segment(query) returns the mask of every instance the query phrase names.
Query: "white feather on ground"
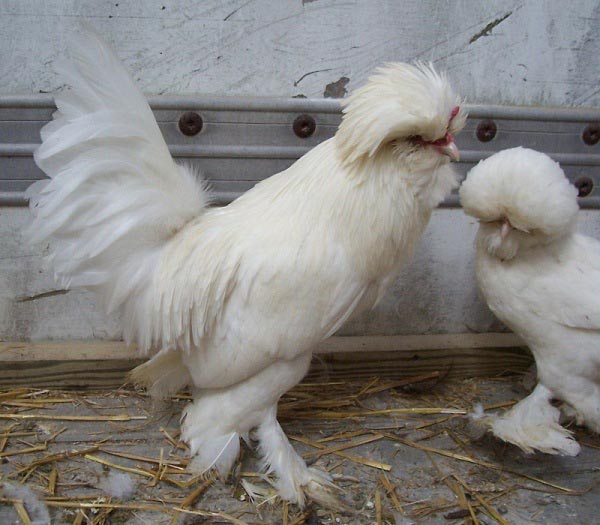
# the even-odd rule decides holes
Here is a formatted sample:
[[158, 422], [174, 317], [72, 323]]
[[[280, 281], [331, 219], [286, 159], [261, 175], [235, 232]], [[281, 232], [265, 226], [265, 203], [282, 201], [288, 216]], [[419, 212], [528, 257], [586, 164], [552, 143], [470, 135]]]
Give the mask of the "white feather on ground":
[[147, 103], [111, 50], [89, 27], [71, 44], [72, 59], [62, 70], [72, 89], [57, 95], [58, 112], [42, 133], [43, 142], [34, 158], [52, 181], [31, 191], [31, 204], [35, 219], [31, 229], [38, 240], [51, 240], [56, 277], [65, 287], [82, 286], [96, 291], [108, 308], [121, 310], [125, 340], [157, 355], [132, 373], [133, 381], [148, 387], [152, 395], [165, 397], [190, 384], [195, 399], [184, 411], [181, 436], [190, 446], [194, 467], [201, 471], [214, 467], [226, 475], [239, 455], [239, 440], [258, 427], [261, 451], [283, 497], [302, 506], [308, 496], [331, 502], [329, 477], [307, 467], [288, 442], [275, 417], [277, 401], [282, 394], [301, 380], [310, 363], [313, 345], [334, 333], [352, 314], [373, 306], [414, 250], [435, 206], [457, 185], [449, 159], [459, 156], [452, 136], [462, 128], [466, 118], [445, 77], [426, 65], [391, 64], [381, 69], [346, 102], [343, 121], [335, 137], [320, 144], [286, 170], [265, 180], [225, 208], [206, 208], [209, 196], [191, 172], [173, 162]]
[[0, 484], [0, 493], [3, 497], [11, 499], [22, 500], [25, 508], [31, 520], [31, 525], [51, 525], [50, 515], [47, 507], [37, 494], [32, 489], [26, 485], [14, 482], [2, 481]]
[[562, 400], [573, 408], [579, 419], [595, 432], [600, 432], [600, 242], [575, 232], [578, 209], [577, 191], [569, 182], [559, 165], [544, 154], [522, 148], [514, 148], [494, 155], [471, 170], [459, 191], [464, 210], [481, 221], [476, 241], [476, 274], [479, 287], [491, 310], [527, 343], [536, 360], [539, 384], [532, 394], [500, 417], [490, 417], [485, 420], [494, 434], [528, 451], [535, 449], [552, 454], [575, 455], [579, 450], [570, 433], [559, 425], [559, 411], [550, 404], [552, 398]]
[[107, 475], [101, 478], [96, 486], [108, 496], [117, 498], [123, 500], [131, 499], [135, 494], [137, 485], [134, 479], [128, 474], [120, 472], [110, 471]]

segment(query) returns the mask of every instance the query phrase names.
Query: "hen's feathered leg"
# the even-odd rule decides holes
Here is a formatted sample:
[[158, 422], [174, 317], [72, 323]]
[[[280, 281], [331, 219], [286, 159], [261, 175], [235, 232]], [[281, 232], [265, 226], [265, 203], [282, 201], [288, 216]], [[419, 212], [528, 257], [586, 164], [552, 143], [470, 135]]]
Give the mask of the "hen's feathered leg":
[[[574, 376], [573, 384], [570, 388], [561, 390], [561, 398], [574, 410], [576, 422], [579, 425], [584, 424], [594, 432], [600, 433], [600, 388], [594, 383], [583, 378]], [[568, 414], [568, 410], [563, 411]]]
[[305, 503], [305, 496], [329, 507], [336, 507], [339, 503], [331, 490], [336, 488], [328, 474], [313, 468], [308, 468], [305, 462], [292, 447], [284, 433], [276, 418], [276, 404], [267, 411], [264, 419], [257, 429], [256, 436], [259, 441], [260, 451], [263, 457], [265, 470], [269, 473], [275, 474], [277, 479], [275, 485], [282, 498], [303, 507]]
[[580, 445], [572, 438], [572, 434], [559, 424], [560, 411], [550, 403], [553, 394], [539, 382], [533, 392], [502, 415], [476, 415], [474, 419], [485, 425], [494, 435], [503, 440], [514, 444], [527, 453], [531, 453], [536, 450], [551, 454], [574, 456], [580, 452]]

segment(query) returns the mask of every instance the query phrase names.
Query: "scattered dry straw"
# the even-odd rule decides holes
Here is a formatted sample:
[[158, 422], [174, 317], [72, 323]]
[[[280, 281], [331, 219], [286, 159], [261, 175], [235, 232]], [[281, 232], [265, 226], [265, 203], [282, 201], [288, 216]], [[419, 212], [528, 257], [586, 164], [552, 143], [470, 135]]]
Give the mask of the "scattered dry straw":
[[[396, 381], [374, 378], [360, 382], [342, 381], [301, 384], [282, 399], [280, 406], [281, 419], [297, 423], [289, 438], [303, 446], [304, 459], [332, 473], [349, 497], [369, 493], [375, 496], [368, 520], [382, 525], [393, 522], [393, 512], [417, 521], [440, 511], [472, 525], [493, 521], [500, 525], [509, 523], [495, 508], [499, 500], [507, 501], [511, 494], [520, 490], [556, 491], [572, 497], [592, 489], [577, 490], [480, 457], [476, 449], [457, 427], [478, 396], [474, 383], [464, 382], [461, 387], [429, 390], [427, 386], [440, 380], [440, 373], [434, 372]], [[43, 502], [50, 508], [75, 510], [69, 523], [110, 523], [117, 511], [162, 513], [174, 524], [184, 514], [241, 525], [248, 510], [233, 513], [202, 509], [218, 483], [215, 475], [200, 476], [188, 469], [187, 446], [178, 440], [177, 421], [159, 421], [145, 408], [150, 401], [134, 391], [122, 390], [109, 397], [20, 388], [0, 393], [0, 420], [6, 420], [6, 426], [0, 429], [0, 457], [6, 461], [2, 477], [33, 485], [44, 494]], [[405, 446], [421, 451], [429, 457], [446, 492], [433, 490], [431, 497], [421, 500], [410, 497], [406, 481], [399, 482], [392, 474], [392, 456], [381, 453], [394, 445], [402, 452]], [[115, 500], [98, 493], [85, 481], [69, 481], [73, 470], [93, 469], [94, 464], [105, 470], [117, 470], [138, 478], [139, 492], [134, 503]], [[127, 444], [112, 439], [113, 427], [133, 433], [151, 429], [155, 440], [160, 439], [160, 447], [138, 453], [127, 449]], [[285, 525], [299, 525], [312, 518], [312, 509], [302, 513], [294, 506], [281, 501], [273, 511], [273, 519]], [[83, 428], [92, 426], [108, 436], [98, 441], [69, 445], [69, 440], [60, 441], [79, 425]], [[489, 494], [473, 481], [473, 475], [484, 470], [496, 472], [502, 479], [497, 493]], [[21, 523], [32, 523], [32, 514], [22, 499], [0, 499], [13, 507]], [[250, 468], [239, 471], [233, 482], [262, 482], [261, 476]], [[489, 405], [486, 409], [502, 408], [514, 404], [513, 400]], [[423, 387], [419, 394], [405, 394], [404, 388]], [[433, 439], [444, 438], [449, 445], [432, 446]], [[584, 444], [592, 449], [600, 448], [590, 437]], [[190, 398], [186, 394], [175, 397], [181, 403]], [[133, 423], [144, 421], [144, 427], [132, 427]], [[56, 427], [64, 421], [68, 426]], [[522, 479], [535, 483], [523, 484]]]

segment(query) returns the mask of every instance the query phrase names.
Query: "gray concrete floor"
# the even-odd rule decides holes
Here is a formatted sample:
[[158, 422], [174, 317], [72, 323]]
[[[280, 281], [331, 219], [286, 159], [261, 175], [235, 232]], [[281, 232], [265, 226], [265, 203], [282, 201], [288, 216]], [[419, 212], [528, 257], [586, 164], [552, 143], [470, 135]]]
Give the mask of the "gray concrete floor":
[[[408, 523], [428, 524], [493, 523], [566, 525], [598, 523], [599, 490], [593, 485], [600, 480], [600, 438], [582, 429], [574, 429], [583, 449], [576, 459], [526, 454], [489, 436], [475, 439], [467, 419], [462, 414], [424, 414], [439, 409], [470, 410], [474, 403], [490, 404], [519, 399], [527, 393], [520, 378], [427, 382], [402, 387], [382, 380], [301, 386], [281, 401], [281, 420], [298, 451], [306, 455], [317, 450], [306, 441], [332, 447], [372, 438], [371, 442], [343, 450], [350, 458], [332, 452], [312, 459], [314, 466], [329, 470], [342, 490], [340, 498], [347, 510], [329, 509], [313, 504], [303, 511], [275, 500], [251, 502], [241, 481], [264, 487], [269, 498], [269, 485], [251, 474], [256, 471], [256, 456], [246, 449], [234, 480], [213, 482], [188, 506], [187, 510], [222, 512], [245, 523], [329, 524]], [[24, 485], [48, 506], [53, 523], [113, 523], [117, 524], [224, 523], [231, 519], [224, 515], [203, 516], [167, 510], [184, 504], [186, 498], [203, 484], [198, 479], [188, 487], [179, 487], [171, 480], [186, 481], [194, 476], [172, 470], [161, 481], [154, 474], [158, 463], [177, 465], [186, 463], [186, 449], [171, 438], [178, 433], [178, 420], [186, 399], [157, 404], [138, 391], [124, 390], [80, 393], [49, 391], [0, 393], [0, 445], [1, 451], [0, 524], [19, 523], [13, 493]], [[117, 466], [135, 469], [125, 473], [134, 484], [134, 493], [125, 499], [106, 496], [106, 477], [119, 470]], [[50, 454], [95, 448], [90, 455], [51, 459]], [[26, 496], [24, 505], [33, 523], [39, 513]], [[393, 487], [402, 513], [384, 486], [383, 474]], [[115, 413], [140, 418], [127, 421], [110, 421]], [[133, 459], [111, 455], [104, 451], [114, 451], [141, 458]], [[31, 415], [30, 419], [12, 419], [7, 414]], [[412, 409], [412, 413], [380, 411], [399, 408]], [[68, 421], [60, 418], [88, 416], [89, 420]], [[47, 462], [32, 470], [32, 462], [46, 458]], [[390, 471], [381, 470], [377, 462], [389, 465]], [[121, 506], [128, 508], [103, 508], [98, 504]], [[26, 450], [46, 444], [46, 450]], [[86, 506], [80, 512], [72, 506]], [[472, 520], [469, 505], [477, 518]], [[376, 462], [369, 467], [364, 461]]]

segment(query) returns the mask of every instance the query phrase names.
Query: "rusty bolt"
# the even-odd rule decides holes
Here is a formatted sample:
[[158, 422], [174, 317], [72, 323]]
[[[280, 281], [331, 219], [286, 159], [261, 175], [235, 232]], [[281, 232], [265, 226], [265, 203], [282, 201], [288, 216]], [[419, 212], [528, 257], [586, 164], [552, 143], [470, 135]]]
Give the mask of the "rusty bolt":
[[591, 146], [597, 144], [600, 140], [600, 123], [593, 123], [587, 125], [584, 129], [582, 135], [582, 139], [584, 143]]
[[184, 135], [189, 136], [193, 136], [197, 134], [202, 130], [203, 126], [203, 119], [197, 112], [189, 111], [182, 114], [180, 118], [178, 123], [179, 129]]
[[585, 197], [589, 195], [592, 191], [594, 187], [594, 183], [592, 179], [584, 176], [577, 179], [574, 183], [575, 186], [578, 190], [578, 197]]
[[304, 114], [299, 116], [294, 120], [293, 125], [293, 130], [296, 135], [300, 138], [307, 138], [313, 135], [316, 129], [316, 123], [313, 117]]
[[486, 119], [479, 122], [477, 126], [476, 133], [477, 138], [481, 142], [488, 142], [492, 140], [496, 135], [497, 131], [497, 127], [494, 121], [490, 119]]

